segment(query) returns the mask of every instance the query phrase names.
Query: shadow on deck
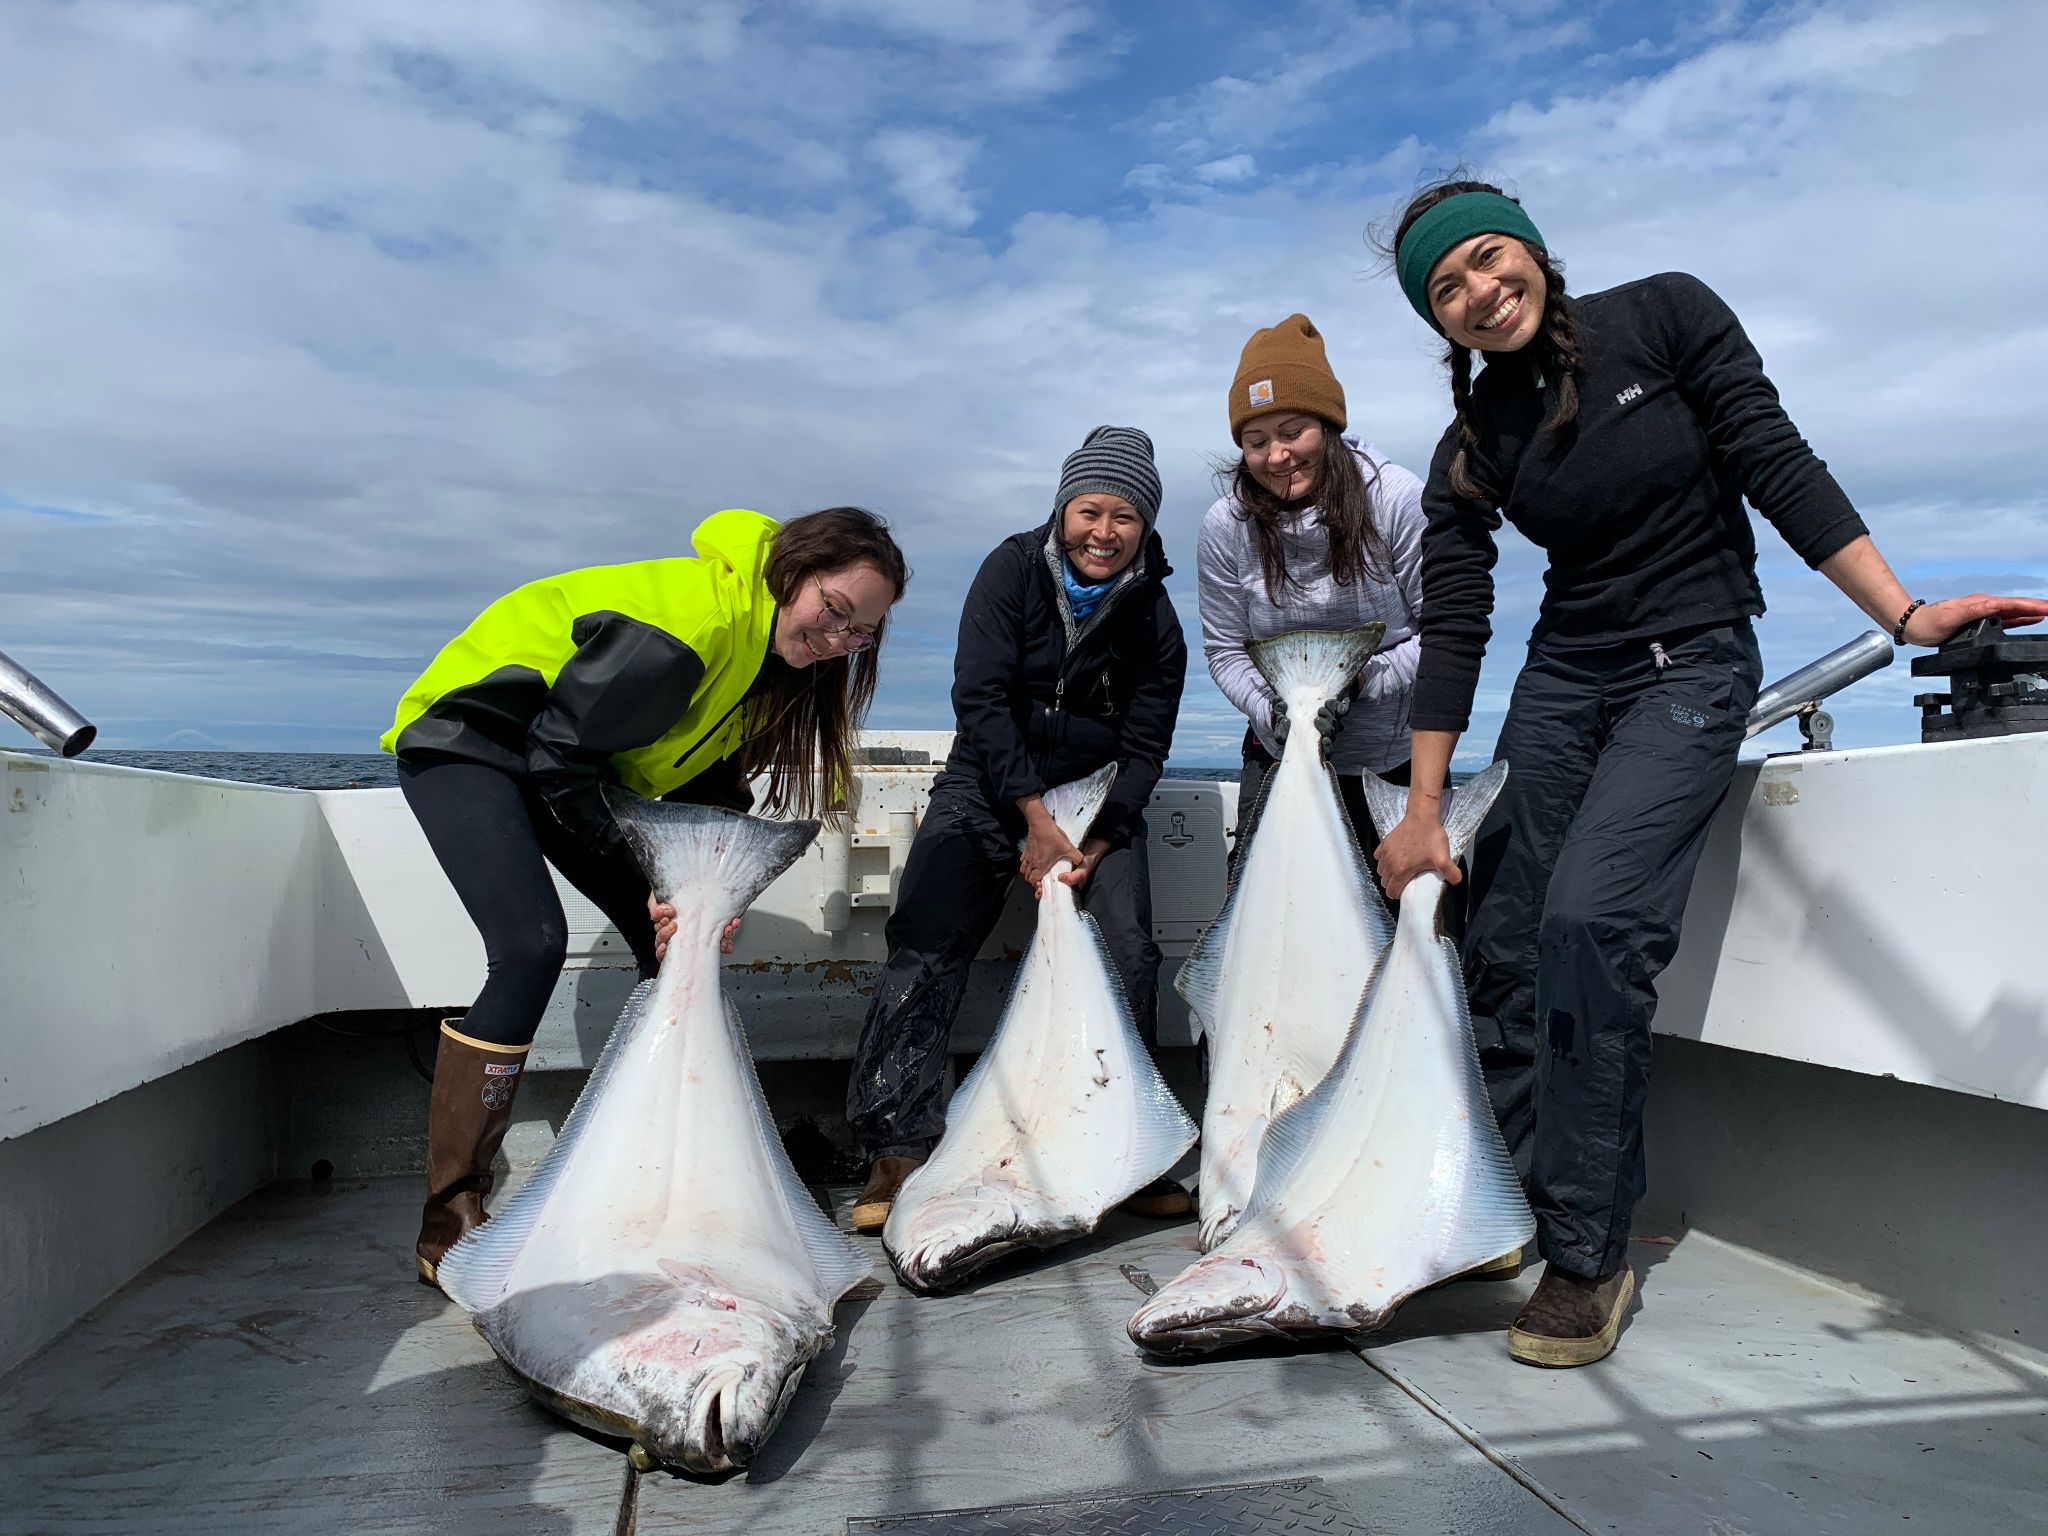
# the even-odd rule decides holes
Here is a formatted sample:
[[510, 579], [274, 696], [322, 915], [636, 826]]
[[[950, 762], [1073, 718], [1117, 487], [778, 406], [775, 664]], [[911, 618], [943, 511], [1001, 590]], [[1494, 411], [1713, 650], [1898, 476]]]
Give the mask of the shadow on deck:
[[1167, 1279], [1194, 1256], [1193, 1229], [1114, 1217], [1099, 1238], [945, 1298], [916, 1298], [889, 1280], [886, 1263], [841, 1307], [835, 1347], [816, 1362], [760, 1464], [720, 1483], [630, 1474], [617, 1445], [567, 1427], [530, 1403], [453, 1305], [409, 1279], [413, 1181], [274, 1185], [213, 1223], [0, 1383], [0, 1530], [30, 1532], [408, 1531], [839, 1533], [852, 1517], [1309, 1477], [1373, 1532], [1867, 1532], [1894, 1527], [1998, 1531], [2048, 1528], [2048, 1361], [1933, 1329], [1841, 1287], [1697, 1233], [1633, 1245], [1643, 1297], [1615, 1358], [1582, 1372], [1538, 1372], [1508, 1362], [1500, 1336], [1531, 1281], [1458, 1285], [1419, 1298], [1359, 1350], [1269, 1351], [1170, 1366], [1140, 1356], [1122, 1329], [1141, 1298], [1125, 1269]]

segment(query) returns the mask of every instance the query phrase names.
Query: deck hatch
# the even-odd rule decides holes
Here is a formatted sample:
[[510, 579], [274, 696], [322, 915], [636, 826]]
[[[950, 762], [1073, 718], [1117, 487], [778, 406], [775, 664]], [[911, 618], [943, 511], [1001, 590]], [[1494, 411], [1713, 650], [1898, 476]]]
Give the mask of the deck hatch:
[[1267, 1483], [1205, 1487], [1115, 1497], [1012, 1504], [918, 1514], [848, 1518], [846, 1536], [866, 1536], [870, 1533], [900, 1533], [904, 1536], [1267, 1536], [1284, 1532], [1299, 1536], [1370, 1536], [1371, 1529], [1321, 1489], [1319, 1477]]

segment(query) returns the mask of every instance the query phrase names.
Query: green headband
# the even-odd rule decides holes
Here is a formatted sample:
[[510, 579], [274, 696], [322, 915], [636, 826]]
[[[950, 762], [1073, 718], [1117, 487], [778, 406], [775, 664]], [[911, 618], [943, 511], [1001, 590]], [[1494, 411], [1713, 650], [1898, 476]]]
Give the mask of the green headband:
[[1398, 242], [1396, 266], [1399, 283], [1413, 308], [1434, 329], [1440, 330], [1429, 303], [1426, 283], [1434, 267], [1451, 249], [1475, 235], [1494, 233], [1515, 236], [1539, 248], [1547, 249], [1538, 230], [1518, 203], [1499, 193], [1475, 191], [1456, 194], [1436, 203], [1415, 220]]

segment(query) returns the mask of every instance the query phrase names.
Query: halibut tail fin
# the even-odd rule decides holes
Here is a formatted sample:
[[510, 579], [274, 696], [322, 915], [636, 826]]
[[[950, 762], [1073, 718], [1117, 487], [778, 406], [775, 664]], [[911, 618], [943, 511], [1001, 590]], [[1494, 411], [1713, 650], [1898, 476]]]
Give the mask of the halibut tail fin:
[[1045, 806], [1068, 841], [1078, 848], [1104, 804], [1117, 773], [1117, 763], [1111, 762], [1083, 778], [1050, 789], [1042, 797]]
[[660, 900], [671, 902], [677, 889], [687, 888], [718, 896], [721, 909], [740, 914], [785, 870], [804, 854], [821, 828], [818, 820], [774, 821], [715, 807], [648, 800], [616, 786], [605, 786], [604, 798]]
[[[1440, 812], [1454, 861], [1464, 859], [1507, 778], [1508, 764], [1503, 760], [1494, 763], [1461, 787], [1446, 789], [1442, 798]], [[1387, 783], [1369, 772], [1362, 777], [1367, 806], [1375, 826], [1389, 830], [1406, 815], [1409, 799], [1408, 789]]]
[[1310, 686], [1325, 699], [1342, 691], [1361, 671], [1384, 639], [1385, 624], [1375, 621], [1347, 630], [1295, 630], [1248, 643], [1246, 650], [1264, 678], [1283, 700], [1299, 687]]

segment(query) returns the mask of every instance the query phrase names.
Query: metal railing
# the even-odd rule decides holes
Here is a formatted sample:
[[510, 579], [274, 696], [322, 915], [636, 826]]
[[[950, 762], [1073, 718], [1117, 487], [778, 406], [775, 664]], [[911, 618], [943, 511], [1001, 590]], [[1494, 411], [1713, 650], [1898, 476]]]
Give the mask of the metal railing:
[[1831, 747], [1832, 718], [1818, 708], [1822, 700], [1891, 664], [1897, 650], [1891, 637], [1872, 629], [1855, 640], [1823, 656], [1761, 690], [1748, 717], [1744, 738], [1752, 737], [1787, 718], [1798, 715], [1808, 749], [1827, 750]]
[[58, 754], [68, 758], [86, 750], [95, 738], [98, 729], [32, 674], [4, 654], [0, 652], [0, 710]]

